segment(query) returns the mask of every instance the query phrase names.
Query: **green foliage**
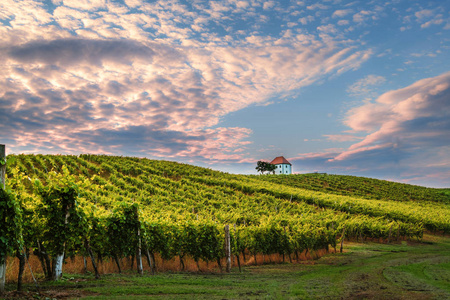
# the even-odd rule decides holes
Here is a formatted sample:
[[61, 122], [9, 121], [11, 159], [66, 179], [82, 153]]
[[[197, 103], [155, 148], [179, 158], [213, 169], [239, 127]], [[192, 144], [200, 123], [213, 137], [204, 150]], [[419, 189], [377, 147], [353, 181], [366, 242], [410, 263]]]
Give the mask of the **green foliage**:
[[138, 230], [144, 229], [141, 224], [139, 214], [139, 205], [136, 203], [129, 204], [122, 201], [111, 216], [106, 219], [106, 224], [108, 240], [109, 250], [114, 256], [121, 257], [134, 255], [138, 242], [138, 235], [137, 237]]
[[0, 241], [0, 264], [4, 263], [4, 260], [7, 255], [11, 255], [16, 250], [20, 250], [23, 243], [22, 230], [22, 211], [18, 200], [17, 199], [16, 194], [11, 191], [0, 188], [0, 234], [1, 232]]
[[54, 173], [50, 175], [45, 186], [38, 180], [35, 181], [35, 187], [37, 194], [41, 196], [43, 201], [39, 208], [39, 212], [43, 220], [42, 229], [42, 235], [46, 248], [52, 256], [64, 253], [66, 247], [70, 250], [78, 248], [83, 242], [83, 238], [86, 234], [87, 230], [87, 222], [85, 213], [79, 206], [77, 202], [79, 188], [74, 177], [68, 173], [67, 169], [63, 167], [63, 174]]
[[276, 168], [276, 166], [264, 161], [258, 161], [255, 169], [262, 174], [265, 172], [268, 172], [269, 174], [274, 172]]

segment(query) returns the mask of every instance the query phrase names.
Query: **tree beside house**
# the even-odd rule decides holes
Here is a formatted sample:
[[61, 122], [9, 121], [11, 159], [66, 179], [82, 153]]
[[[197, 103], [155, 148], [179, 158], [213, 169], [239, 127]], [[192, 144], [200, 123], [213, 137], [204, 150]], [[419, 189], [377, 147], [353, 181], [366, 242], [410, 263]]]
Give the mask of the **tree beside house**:
[[268, 162], [260, 161], [257, 162], [257, 166], [255, 169], [263, 175], [265, 171], [266, 172], [279, 175], [283, 174], [287, 175], [292, 174], [292, 164], [288, 161], [282, 156], [280, 156], [273, 159], [269, 164]]
[[292, 164], [282, 156], [278, 156], [280, 157], [277, 157], [270, 162], [270, 164], [275, 166], [274, 173], [275, 174], [279, 174], [277, 175], [283, 174], [287, 175], [292, 174]]
[[268, 172], [269, 174], [271, 173], [275, 174], [275, 166], [267, 162], [263, 161], [259, 161], [257, 162], [257, 166], [255, 169], [262, 174], [264, 174], [264, 172]]

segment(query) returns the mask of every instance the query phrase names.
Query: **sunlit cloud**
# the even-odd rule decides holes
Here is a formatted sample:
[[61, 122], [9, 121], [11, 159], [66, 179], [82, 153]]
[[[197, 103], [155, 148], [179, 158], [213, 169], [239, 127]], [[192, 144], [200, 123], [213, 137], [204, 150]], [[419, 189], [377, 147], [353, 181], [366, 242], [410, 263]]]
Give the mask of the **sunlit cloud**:
[[[97, 152], [112, 153], [125, 150], [125, 145], [133, 145], [134, 152], [160, 157], [196, 157], [207, 161], [242, 160], [251, 130], [246, 128], [214, 128], [225, 115], [255, 104], [264, 105], [276, 94], [283, 97], [328, 75], [337, 74], [357, 68], [372, 55], [371, 49], [360, 50], [349, 40], [343, 42], [333, 39], [281, 30], [279, 35], [263, 35], [250, 29], [239, 31], [240, 39], [232, 38], [238, 31], [226, 24], [225, 14], [237, 15], [263, 23], [265, 19], [251, 13], [257, 9], [261, 12], [276, 7], [276, 2], [254, 3], [242, 1], [195, 3], [191, 6], [174, 1], [149, 3], [128, 0], [121, 4], [101, 0], [65, 1], [53, 2], [55, 6], [33, 1], [22, 3], [7, 1], [4, 17], [11, 19], [9, 28], [1, 27], [0, 36], [5, 44], [0, 48], [2, 69], [0, 81], [3, 117], [10, 125], [2, 125], [8, 132], [8, 137], [16, 141], [11, 147], [20, 151], [33, 151], [37, 149], [66, 152]], [[221, 37], [211, 30], [211, 25], [226, 29]], [[326, 33], [337, 33], [332, 25], [320, 30]], [[325, 5], [311, 5], [308, 10], [327, 9]], [[287, 27], [297, 27], [297, 22], [285, 22]], [[20, 19], [13, 17], [18, 10], [22, 11]]]
[[366, 99], [371, 99], [374, 95], [372, 88], [380, 85], [386, 82], [386, 80], [383, 76], [375, 75], [367, 75], [367, 76], [359, 80], [350, 86], [348, 87], [347, 91], [351, 96], [356, 97], [362, 97]]
[[352, 13], [354, 11], [351, 9], [343, 9], [339, 10], [336, 10], [332, 15], [332, 17], [337, 18], [341, 18], [346, 16]]
[[332, 162], [338, 162], [351, 165], [363, 159], [365, 165], [379, 164], [379, 168], [420, 169], [422, 174], [432, 174], [446, 170], [449, 166], [450, 157], [448, 145], [450, 144], [450, 92], [450, 73], [446, 73], [439, 76], [420, 80], [405, 88], [388, 92], [382, 95], [373, 103], [368, 103], [364, 105], [350, 110], [345, 123], [355, 132], [364, 132], [369, 133], [359, 142], [354, 144], [346, 150], [328, 161]]
[[[433, 146], [433, 148], [447, 145], [450, 140], [450, 123], [449, 119], [450, 111], [449, 99], [450, 95], [450, 72], [433, 78], [423, 79], [403, 89], [388, 92], [380, 96], [376, 101], [351, 110], [345, 122], [353, 131], [365, 131], [370, 133], [360, 142], [349, 147], [352, 152], [364, 151], [365, 147], [373, 145], [384, 145], [384, 148], [402, 148], [404, 144], [410, 147], [420, 147]], [[353, 153], [345, 152], [334, 159], [338, 160], [344, 159]]]
[[450, 166], [450, 94], [450, 73], [445, 73], [439, 76], [420, 80], [407, 87], [385, 93], [372, 102], [350, 109], [344, 122], [354, 134], [344, 134], [324, 135], [332, 142], [356, 142], [346, 149], [333, 149], [328, 151], [299, 154], [295, 157], [290, 158], [290, 162], [302, 166], [303, 172], [314, 171], [323, 171], [364, 175], [365, 174], [384, 176], [388, 174], [391, 178], [408, 183], [425, 183], [435, 186], [445, 186], [450, 178], [448, 170]]
[[329, 140], [335, 142], [347, 142], [352, 141], [359, 140], [363, 139], [363, 137], [352, 135], [338, 134], [334, 134], [336, 135], [323, 135]]

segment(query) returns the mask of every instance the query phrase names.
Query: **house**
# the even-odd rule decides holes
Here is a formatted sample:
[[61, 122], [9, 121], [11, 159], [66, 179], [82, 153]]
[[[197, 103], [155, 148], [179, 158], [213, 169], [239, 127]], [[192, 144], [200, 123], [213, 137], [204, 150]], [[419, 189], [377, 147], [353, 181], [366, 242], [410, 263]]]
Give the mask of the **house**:
[[274, 173], [277, 174], [292, 174], [292, 164], [288, 161], [282, 156], [278, 156], [269, 163], [276, 166]]

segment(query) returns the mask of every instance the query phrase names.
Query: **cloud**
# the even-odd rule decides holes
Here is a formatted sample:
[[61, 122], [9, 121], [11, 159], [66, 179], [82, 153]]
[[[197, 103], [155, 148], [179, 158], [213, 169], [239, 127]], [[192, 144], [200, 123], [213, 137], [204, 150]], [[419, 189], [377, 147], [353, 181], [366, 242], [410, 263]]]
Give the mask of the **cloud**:
[[310, 15], [310, 16], [299, 18], [298, 22], [299, 21], [302, 25], [305, 25], [314, 21], [315, 19], [315, 17]]
[[367, 76], [359, 80], [350, 86], [348, 87], [347, 91], [351, 96], [358, 97], [363, 97], [370, 98], [373, 96], [372, 87], [380, 85], [384, 83], [385, 83], [386, 79], [382, 76], [376, 75], [367, 75]]
[[336, 10], [332, 15], [333, 18], [341, 18], [346, 16], [352, 13], [354, 11], [351, 9], [344, 9], [342, 10]]
[[337, 34], [339, 32], [333, 24], [327, 24], [329, 25], [324, 25], [317, 27], [317, 31], [318, 30], [321, 32], [328, 34]]
[[420, 80], [405, 88], [388, 92], [382, 95], [374, 102], [350, 110], [344, 123], [355, 132], [363, 131], [368, 133], [363, 140], [355, 144], [329, 161], [353, 162], [366, 159], [365, 164], [378, 161], [380, 166], [393, 167], [402, 163], [404, 168], [413, 170], [417, 166], [417, 162], [424, 161], [424, 157], [433, 157], [432, 161], [426, 163], [421, 166], [425, 175], [426, 174], [445, 169], [450, 161], [450, 153], [447, 148], [450, 142], [450, 86], [450, 73], [445, 73], [439, 76]]
[[101, 66], [103, 61], [111, 61], [125, 64], [129, 64], [133, 61], [140, 59], [150, 61], [150, 63], [155, 51], [147, 47], [133, 41], [117, 40], [97, 40], [75, 39], [61, 39], [63, 40], [41, 41], [35, 41], [19, 46], [10, 48], [8, 52], [9, 57], [19, 62], [26, 63], [42, 63], [52, 65], [63, 65], [68, 66], [78, 64], [81, 62]]
[[316, 10], [318, 9], [323, 10], [328, 8], [329, 7], [325, 5], [320, 3], [318, 3], [311, 5], [307, 6], [307, 9], [310, 10]]
[[106, 5], [106, 1], [104, 0], [63, 0], [63, 4], [68, 7], [71, 7], [76, 9], [85, 10], [91, 10], [89, 11], [100, 9], [105, 7]]
[[336, 23], [340, 26], [345, 26], [349, 24], [349, 21], [347, 20], [340, 20]]
[[353, 135], [335, 134], [333, 135], [323, 135], [329, 140], [335, 142], [347, 142], [351, 141], [360, 140], [364, 138], [362, 137]]
[[[396, 139], [406, 142], [417, 143], [421, 140], [448, 142], [450, 131], [446, 131], [449, 122], [446, 121], [450, 113], [450, 106], [448, 101], [450, 93], [450, 73], [446, 73], [439, 76], [432, 78], [423, 79], [403, 89], [388, 92], [380, 96], [374, 103], [370, 103], [354, 109], [350, 110], [347, 119], [344, 123], [355, 131], [374, 131], [361, 142], [352, 146], [353, 149], [372, 144], [381, 144], [380, 141], [391, 142]], [[364, 118], [364, 122], [360, 121]]]
[[[4, 0], [1, 5], [1, 17], [8, 25], [0, 27], [0, 98], [1, 118], [6, 121], [0, 125], [0, 138], [11, 140], [11, 147], [17, 151], [35, 151], [61, 153], [95, 152], [106, 153], [125, 151], [158, 157], [192, 157], [207, 161], [239, 161], [245, 158], [251, 130], [247, 128], [218, 128], [221, 118], [232, 112], [251, 106], [271, 103], [275, 97], [284, 98], [304, 87], [330, 76], [357, 68], [372, 55], [372, 51], [343, 36], [328, 37], [319, 35], [316, 31], [299, 30], [298, 14], [289, 15], [294, 11], [300, 12], [301, 3], [293, 3], [289, 7], [271, 2], [238, 1], [220, 2], [193, 2], [189, 5], [171, 1], [139, 1], [69, 0], [48, 2]], [[274, 19], [278, 20], [269, 34], [264, 34], [261, 28]], [[336, 33], [336, 27], [324, 25], [320, 27], [321, 32]], [[318, 9], [326, 14], [324, 5], [312, 5], [308, 9]], [[315, 16], [306, 14], [303, 22], [314, 22]], [[242, 20], [255, 26], [247, 27], [231, 20]]]
[[[222, 116], [256, 103], [264, 103], [276, 92], [288, 92], [310, 84], [325, 74], [330, 74], [354, 67], [366, 59], [367, 53], [346, 49], [338, 51], [331, 45], [319, 43], [312, 47], [305, 47], [302, 42], [286, 46], [255, 40], [257, 47], [250, 45], [239, 47], [215, 47], [208, 50], [128, 40], [73, 39], [41, 40], [3, 48], [5, 72], [0, 84], [2, 88], [2, 111], [11, 127], [3, 126], [2, 131], [15, 138], [17, 149], [30, 149], [49, 148], [67, 152], [84, 150], [88, 152], [99, 151], [110, 153], [122, 148], [120, 141], [153, 156], [197, 156], [206, 159], [240, 159], [241, 154], [232, 151], [245, 148], [245, 139], [251, 133], [246, 129], [224, 129], [218, 132], [208, 129], [217, 124]], [[227, 137], [226, 132], [233, 132], [234, 149], [213, 137], [217, 132], [224, 142]], [[167, 144], [152, 141], [154, 136], [167, 138]], [[179, 133], [179, 139], [173, 141], [174, 133]], [[86, 141], [80, 145], [78, 137], [83, 137]], [[135, 142], [136, 135], [142, 138], [142, 142]], [[171, 132], [166, 136], [160, 134], [164, 131]], [[30, 142], [36, 138], [42, 142]], [[200, 139], [199, 133], [207, 140]], [[199, 137], [194, 142], [191, 137]]]
[[275, 6], [275, 2], [273, 1], [265, 1], [263, 5], [263, 9], [266, 10], [273, 8]]
[[417, 11], [415, 14], [416, 18], [420, 20], [432, 17], [434, 14], [432, 10], [428, 9], [422, 9], [424, 10]]
[[339, 154], [343, 149], [331, 149], [321, 152], [303, 153], [293, 157], [287, 158], [293, 165], [293, 169], [295, 173], [300, 173], [323, 172], [331, 173], [335, 170], [338, 170], [337, 173], [343, 174], [343, 168], [337, 167], [335, 162], [332, 166], [328, 161]]
[[197, 140], [189, 143], [189, 148], [184, 151], [177, 153], [177, 157], [197, 158], [203, 160], [208, 160], [208, 163], [215, 163], [240, 162], [245, 160], [248, 153], [241, 153], [246, 150], [245, 146], [251, 143], [245, 140], [253, 132], [249, 129], [236, 127], [226, 128], [219, 127], [221, 128], [209, 129], [197, 133], [195, 134], [204, 137], [205, 141]]
[[332, 149], [318, 153], [305, 153], [289, 159], [295, 165], [298, 172], [310, 172], [314, 171], [374, 177], [436, 187], [446, 187], [450, 178], [450, 101], [450, 72], [438, 76], [420, 80], [404, 88], [387, 92], [380, 96], [374, 101], [349, 110], [344, 122], [350, 129], [344, 134], [325, 135], [330, 140], [336, 142], [345, 142], [358, 141], [346, 149]]
[[[413, 15], [409, 15], [404, 17], [404, 23], [411, 23], [411, 21], [415, 21], [422, 29], [430, 27], [434, 25], [444, 25], [443, 29], [448, 29], [450, 22], [450, 18], [445, 16], [447, 13], [448, 9], [441, 6], [431, 9], [424, 9], [420, 8], [420, 10], [415, 11]], [[410, 25], [402, 28], [404, 30], [413, 28]]]
[[431, 26], [432, 25], [439, 25], [443, 23], [444, 23], [444, 19], [436, 18], [438, 19], [431, 20], [422, 24], [421, 27], [422, 28], [426, 28]]
[[374, 12], [365, 10], [362, 10], [357, 13], [353, 15], [353, 21], [356, 23], [363, 23], [369, 19], [372, 14], [373, 16]]

